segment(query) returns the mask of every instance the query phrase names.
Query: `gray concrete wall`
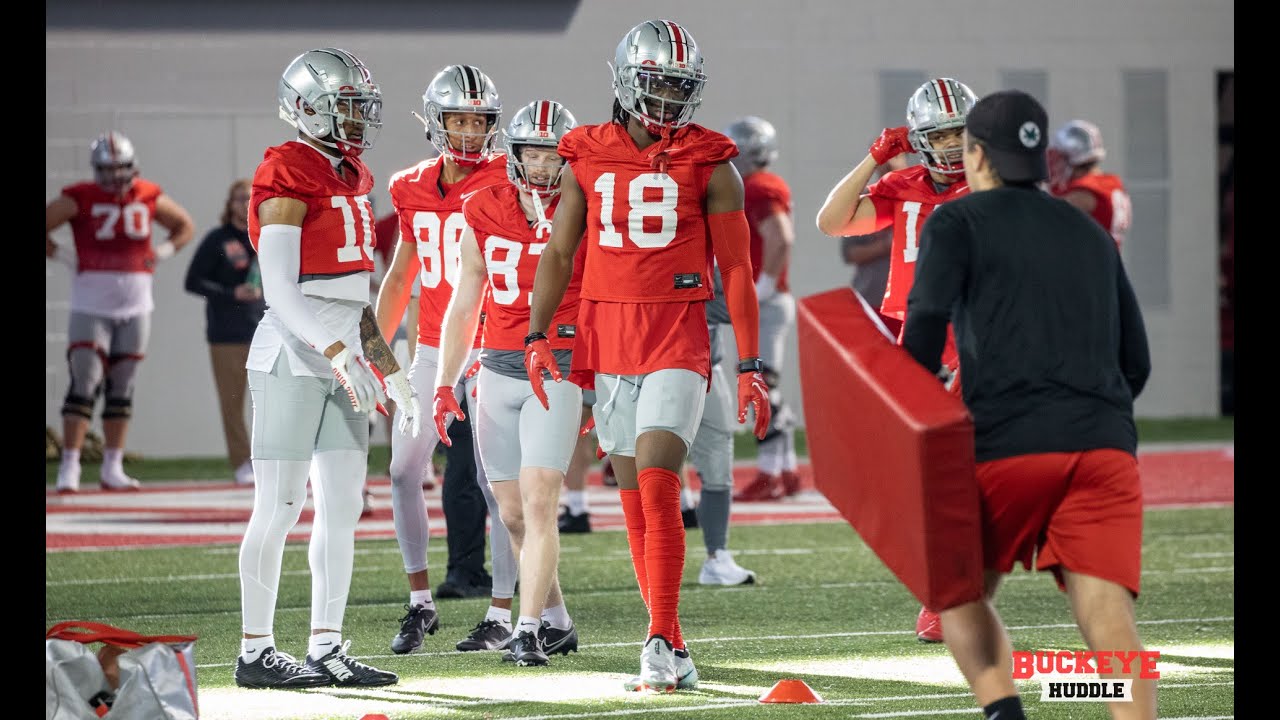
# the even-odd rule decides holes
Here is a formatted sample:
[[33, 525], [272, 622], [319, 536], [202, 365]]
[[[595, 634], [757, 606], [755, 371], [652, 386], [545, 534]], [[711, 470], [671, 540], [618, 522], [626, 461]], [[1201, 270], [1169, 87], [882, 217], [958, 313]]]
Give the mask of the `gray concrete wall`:
[[[961, 79], [980, 95], [1000, 88], [1002, 77], [1045, 77], [1045, 101], [1055, 126], [1069, 117], [1086, 117], [1101, 125], [1109, 151], [1107, 166], [1124, 173], [1129, 147], [1142, 147], [1148, 114], [1164, 128], [1167, 178], [1139, 179], [1140, 187], [1158, 195], [1167, 190], [1164, 205], [1146, 205], [1135, 210], [1135, 236], [1124, 250], [1148, 323], [1155, 371], [1137, 411], [1150, 417], [1217, 415], [1216, 72], [1234, 68], [1234, 4], [1228, 0], [1084, 0], [1076, 3], [977, 0], [961, 4], [930, 0], [902, 4], [799, 0], [789, 1], [310, 4], [307, 18], [280, 0], [212, 5], [65, 1], [46, 4], [46, 198], [68, 183], [89, 177], [88, 141], [107, 128], [118, 128], [134, 141], [144, 176], [159, 182], [198, 222], [197, 239], [215, 225], [230, 180], [251, 175], [265, 148], [292, 136], [289, 128], [276, 117], [275, 90], [280, 71], [295, 55], [312, 47], [339, 46], [361, 56], [383, 88], [385, 126], [376, 148], [365, 156], [379, 181], [374, 197], [379, 212], [390, 208], [384, 183], [395, 171], [430, 153], [413, 110], [421, 112], [421, 93], [432, 74], [448, 63], [475, 63], [494, 79], [507, 109], [543, 96], [562, 100], [583, 123], [606, 121], [612, 100], [607, 63], [625, 30], [658, 16], [682, 22], [696, 36], [710, 78], [696, 121], [718, 130], [741, 114], [759, 114], [774, 123], [781, 137], [776, 171], [793, 185], [798, 238], [790, 277], [797, 297], [848, 284], [850, 269], [841, 264], [837, 240], [822, 236], [812, 220], [832, 184], [864, 155], [884, 119], [906, 110], [881, 105], [880, 79], [884, 71], [912, 71]], [[147, 360], [141, 368], [129, 448], [151, 456], [215, 455], [224, 451], [203, 327], [203, 301], [182, 291], [190, 250], [160, 266], [155, 283], [154, 332]], [[60, 428], [59, 409], [66, 388], [65, 335], [69, 269], [46, 263], [46, 423]], [[1158, 100], [1134, 107], [1125, 80], [1144, 70], [1165, 78], [1163, 105]], [[800, 403], [794, 334], [783, 388], [794, 403]], [[1160, 216], [1143, 235], [1143, 207]]]

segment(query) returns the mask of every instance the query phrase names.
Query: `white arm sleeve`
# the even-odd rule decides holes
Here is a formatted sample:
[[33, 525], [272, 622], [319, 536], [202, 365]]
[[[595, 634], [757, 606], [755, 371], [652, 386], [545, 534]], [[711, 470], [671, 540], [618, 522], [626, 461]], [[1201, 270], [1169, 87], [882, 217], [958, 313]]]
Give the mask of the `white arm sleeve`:
[[323, 325], [309, 306], [299, 286], [301, 228], [291, 225], [273, 224], [262, 227], [258, 247], [258, 258], [265, 301], [274, 311], [288, 330], [321, 352], [341, 339]]

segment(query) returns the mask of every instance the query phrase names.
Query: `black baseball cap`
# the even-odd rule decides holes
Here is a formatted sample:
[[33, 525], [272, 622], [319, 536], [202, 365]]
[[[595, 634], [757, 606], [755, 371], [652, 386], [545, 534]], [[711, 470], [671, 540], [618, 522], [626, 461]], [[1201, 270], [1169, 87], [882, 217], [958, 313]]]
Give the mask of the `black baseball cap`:
[[967, 114], [965, 127], [970, 137], [982, 141], [992, 164], [1003, 181], [1011, 183], [1035, 183], [1048, 177], [1046, 151], [1048, 142], [1048, 124], [1046, 111], [1035, 98], [1024, 92], [1016, 90], [1003, 90], [983, 96]]

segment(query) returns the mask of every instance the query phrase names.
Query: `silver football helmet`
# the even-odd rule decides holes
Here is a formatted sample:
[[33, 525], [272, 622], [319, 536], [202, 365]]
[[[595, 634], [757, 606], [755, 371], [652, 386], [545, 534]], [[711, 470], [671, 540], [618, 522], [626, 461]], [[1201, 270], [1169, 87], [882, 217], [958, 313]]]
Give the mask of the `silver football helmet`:
[[756, 116], [748, 116], [736, 120], [726, 129], [725, 134], [738, 146], [739, 154], [731, 160], [742, 175], [766, 167], [776, 160], [778, 154], [777, 143], [777, 134], [770, 122]]
[[[472, 65], [450, 65], [441, 70], [429, 83], [423, 95], [423, 115], [418, 117], [425, 125], [427, 138], [440, 154], [450, 156], [461, 165], [473, 165], [491, 156], [501, 120], [501, 101], [492, 79]], [[454, 147], [445, 128], [444, 113], [455, 113], [483, 114], [486, 118], [486, 129], [484, 133], [453, 133], [462, 137], [462, 147]], [[479, 138], [479, 148], [474, 147], [475, 138]]]
[[679, 24], [665, 20], [651, 20], [636, 26], [626, 34], [617, 47], [612, 67], [615, 96], [622, 110], [641, 121], [651, 133], [684, 127], [692, 121], [693, 113], [700, 104], [706, 77], [703, 72], [703, 58], [692, 35]]
[[347, 156], [357, 156], [366, 149], [372, 148], [381, 125], [381, 94], [379, 86], [372, 81], [369, 70], [358, 58], [346, 51], [335, 48], [322, 48], [308, 51], [296, 57], [284, 70], [278, 86], [279, 111], [281, 118], [312, 139]]
[[551, 100], [537, 100], [523, 107], [516, 113], [503, 133], [504, 149], [507, 155], [507, 174], [510, 181], [524, 192], [536, 192], [545, 197], [551, 197], [559, 193], [564, 164], [562, 158], [557, 169], [550, 173], [546, 172], [545, 167], [529, 166], [522, 157], [521, 152], [525, 147], [533, 146], [556, 149], [561, 138], [577, 125], [576, 119], [561, 103]]
[[1076, 118], [1066, 123], [1055, 132], [1050, 141], [1049, 147], [1061, 152], [1069, 165], [1074, 166], [1102, 160], [1106, 154], [1099, 128], [1093, 123]]
[[121, 133], [114, 131], [108, 131], [97, 137], [91, 145], [90, 158], [94, 173], [95, 183], [108, 192], [118, 194], [128, 190], [138, 175], [134, 148], [130, 140]]
[[927, 82], [917, 89], [908, 102], [906, 119], [909, 130], [909, 140], [914, 150], [921, 155], [923, 164], [930, 170], [947, 175], [963, 175], [963, 143], [944, 151], [933, 147], [928, 134], [936, 131], [964, 127], [968, 113], [977, 102], [978, 98], [965, 84], [951, 78], [937, 78]]

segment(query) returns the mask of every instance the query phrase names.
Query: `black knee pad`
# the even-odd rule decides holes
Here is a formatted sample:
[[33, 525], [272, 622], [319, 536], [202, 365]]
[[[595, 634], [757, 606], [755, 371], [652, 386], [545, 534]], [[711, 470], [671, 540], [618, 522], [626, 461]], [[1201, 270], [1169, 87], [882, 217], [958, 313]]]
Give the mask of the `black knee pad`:
[[102, 416], [103, 420], [112, 419], [127, 419], [131, 417], [132, 402], [132, 398], [113, 398], [108, 396], [105, 401]]
[[63, 415], [72, 415], [84, 418], [85, 420], [91, 419], [94, 402], [94, 398], [80, 395], [75, 395], [69, 392], [66, 396], [61, 411]]

